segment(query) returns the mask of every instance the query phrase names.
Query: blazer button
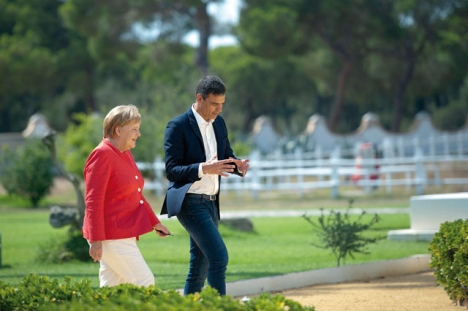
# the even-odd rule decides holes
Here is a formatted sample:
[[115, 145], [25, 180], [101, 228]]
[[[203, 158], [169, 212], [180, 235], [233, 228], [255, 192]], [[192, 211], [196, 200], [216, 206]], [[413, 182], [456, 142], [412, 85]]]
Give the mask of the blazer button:
[[138, 176], [135, 176], [135, 179], [138, 179]]
[[138, 188], [138, 192], [141, 192], [141, 188]]
[[140, 204], [143, 204], [145, 202], [142, 200], [140, 200]]

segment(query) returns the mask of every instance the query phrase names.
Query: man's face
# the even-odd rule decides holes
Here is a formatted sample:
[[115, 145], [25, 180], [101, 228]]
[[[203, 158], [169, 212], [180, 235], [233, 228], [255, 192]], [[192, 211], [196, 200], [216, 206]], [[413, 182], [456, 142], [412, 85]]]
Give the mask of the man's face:
[[225, 101], [225, 94], [219, 95], [209, 94], [205, 99], [199, 94], [196, 95], [197, 102], [195, 106], [195, 110], [207, 121], [211, 119], [215, 119], [221, 113], [223, 105]]

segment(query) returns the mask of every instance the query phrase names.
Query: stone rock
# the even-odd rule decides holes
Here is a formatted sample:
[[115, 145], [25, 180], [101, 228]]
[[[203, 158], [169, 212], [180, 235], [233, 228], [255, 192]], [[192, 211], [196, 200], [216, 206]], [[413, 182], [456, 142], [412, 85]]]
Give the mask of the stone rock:
[[227, 219], [222, 219], [219, 224], [225, 225], [232, 229], [241, 231], [246, 232], [253, 232], [254, 228], [253, 224], [251, 220], [247, 218], [231, 218]]
[[49, 220], [50, 225], [55, 228], [59, 228], [75, 223], [77, 220], [77, 214], [78, 212], [76, 208], [72, 207], [71, 207], [52, 206], [50, 211]]

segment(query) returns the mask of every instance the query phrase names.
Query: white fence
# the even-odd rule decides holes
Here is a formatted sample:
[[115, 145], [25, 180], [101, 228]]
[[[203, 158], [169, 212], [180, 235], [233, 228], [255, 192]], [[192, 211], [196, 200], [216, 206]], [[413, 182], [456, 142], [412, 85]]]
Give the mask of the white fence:
[[[394, 187], [402, 186], [408, 189], [415, 188], [415, 194], [423, 194], [426, 186], [433, 185], [461, 184], [468, 185], [468, 142], [465, 137], [458, 136], [454, 141], [438, 142], [433, 139], [428, 139], [428, 143], [414, 140], [407, 142], [399, 141], [394, 147], [390, 141], [383, 142], [380, 152], [384, 157], [369, 159], [361, 159], [360, 167], [356, 166], [355, 156], [358, 148], [344, 149], [336, 148], [329, 157], [324, 157], [318, 147], [313, 153], [304, 153], [297, 149], [295, 153], [286, 155], [278, 152], [263, 157], [258, 152], [254, 152], [249, 156], [250, 162], [250, 170], [244, 179], [234, 175], [227, 178], [222, 178], [222, 191], [249, 191], [255, 199], [260, 192], [271, 191], [294, 191], [300, 196], [311, 189], [330, 188], [332, 199], [339, 196], [340, 187], [354, 185], [362, 188], [366, 193], [370, 193], [376, 187], [385, 187], [387, 192], [391, 193]], [[153, 170], [156, 178], [146, 183], [145, 188], [153, 190], [160, 196], [164, 194], [168, 183], [165, 177], [164, 163], [160, 158], [153, 163], [137, 163], [140, 170]], [[461, 178], [444, 177], [443, 171], [446, 166], [455, 162], [466, 164], [465, 170], [459, 164], [459, 174]], [[374, 175], [379, 176], [375, 179], [370, 177]], [[444, 152], [434, 152], [440, 149]]]

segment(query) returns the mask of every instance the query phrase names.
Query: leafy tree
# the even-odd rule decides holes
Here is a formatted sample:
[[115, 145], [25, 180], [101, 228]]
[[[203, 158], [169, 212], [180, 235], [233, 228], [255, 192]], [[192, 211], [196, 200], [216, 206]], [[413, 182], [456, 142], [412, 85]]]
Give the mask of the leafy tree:
[[454, 131], [459, 130], [467, 123], [468, 109], [466, 103], [459, 102], [458, 104], [454, 104], [442, 107], [436, 110], [433, 117], [433, 123], [437, 128], [442, 129], [449, 131]]
[[31, 138], [26, 141], [24, 146], [14, 151], [5, 152], [3, 155], [2, 164], [6, 167], [0, 177], [0, 182], [9, 195], [13, 195], [22, 196], [28, 198], [33, 207], [38, 207], [38, 202], [48, 194], [53, 184], [53, 175], [52, 171], [53, 165], [50, 153], [40, 139], [35, 138]]
[[[380, 7], [384, 8], [379, 16], [386, 16], [385, 22], [375, 26], [375, 34], [371, 43], [372, 51], [382, 56], [387, 64], [385, 71], [381, 72], [391, 83], [393, 95], [392, 102], [394, 111], [391, 126], [391, 131], [398, 132], [405, 112], [406, 93], [415, 75], [418, 66], [424, 66], [424, 57], [434, 53], [434, 48], [447, 36], [457, 36], [450, 29], [449, 25], [452, 19], [457, 17], [461, 11], [466, 11], [468, 5], [467, 1], [451, 0], [401, 0], [397, 1], [383, 0]], [[446, 50], [442, 44], [437, 46]], [[431, 74], [430, 79], [434, 79]]]
[[209, 38], [212, 32], [212, 21], [206, 8], [210, 2], [219, 2], [219, 0], [202, 1], [198, 0], [185, 0], [169, 1], [165, 0], [151, 1], [146, 0], [140, 1], [125, 1], [99, 2], [87, 0], [71, 0], [65, 2], [61, 9], [61, 13], [70, 29], [75, 30], [88, 40], [88, 46], [93, 57], [107, 63], [118, 61], [122, 53], [134, 56], [141, 40], [136, 32], [137, 27], [153, 27], [157, 25], [160, 32], [157, 39], [166, 42], [180, 42], [185, 34], [195, 29], [199, 32], [199, 45], [196, 50], [194, 63], [203, 75], [208, 72], [208, 46]]
[[53, 7], [58, 5], [57, 1], [48, 0], [42, 1], [22, 1], [0, 0], [0, 43], [0, 71], [4, 78], [0, 80], [0, 131], [19, 131], [25, 128], [27, 118], [39, 110], [42, 105], [42, 99], [51, 97], [60, 80], [54, 78], [57, 68], [54, 53], [64, 41], [63, 31], [54, 16]]
[[[402, 122], [409, 112], [411, 118], [422, 109], [421, 98], [439, 101], [454, 93], [447, 83], [459, 85], [465, 75], [466, 54], [460, 47], [467, 46], [462, 38], [467, 29], [467, 1], [422, 0], [342, 1], [303, 0], [285, 1], [245, 0], [239, 23], [235, 30], [242, 47], [249, 53], [266, 58], [285, 58], [294, 55], [301, 57], [302, 69], [309, 71], [309, 79], [313, 80], [324, 104], [316, 104], [318, 110], [328, 114], [330, 128], [336, 131], [343, 122], [342, 116], [348, 117], [350, 110], [359, 111], [360, 116], [370, 110], [392, 115], [389, 119], [389, 129], [399, 132]], [[386, 123], [387, 115], [381, 118]], [[449, 55], [457, 56], [454, 61]], [[441, 66], [432, 66], [438, 62]], [[333, 100], [326, 99], [333, 95]]]
[[[299, 0], [286, 2], [281, 0], [275, 1], [246, 0], [237, 31], [241, 44], [249, 52], [265, 57], [284, 57], [288, 55], [304, 55], [317, 49], [321, 44], [325, 44], [341, 64], [337, 74], [338, 76], [328, 124], [331, 130], [335, 130], [342, 110], [349, 77], [352, 69], [356, 64], [367, 52], [367, 39], [372, 31], [376, 18], [370, 13], [376, 1], [319, 1]], [[319, 43], [316, 38], [320, 39]]]
[[[97, 65], [91, 61], [86, 50], [86, 43], [75, 33], [70, 31], [64, 27], [59, 15], [59, 8], [63, 2], [52, 0], [37, 1], [25, 0], [16, 1], [8, 0], [0, 0], [0, 7], [5, 8], [0, 11], [0, 77], [0, 131], [19, 131], [24, 129], [29, 116], [39, 111], [50, 117], [52, 126], [64, 128], [70, 112], [89, 108], [94, 110], [94, 101], [89, 89], [95, 81], [93, 73]], [[66, 92], [67, 96], [65, 101], [62, 97]]]
[[[317, 93], [314, 85], [294, 58], [267, 59], [248, 54], [238, 47], [221, 47], [211, 51], [212, 69], [223, 78], [228, 88], [225, 107], [223, 109], [223, 116], [229, 119], [229, 125], [231, 130], [241, 133], [247, 133], [251, 129], [255, 119], [262, 115], [268, 115], [283, 127], [284, 132], [292, 131], [295, 135], [306, 126], [307, 120], [313, 113], [312, 106], [305, 106], [303, 102], [308, 102]], [[229, 58], [229, 62], [224, 61]]]

